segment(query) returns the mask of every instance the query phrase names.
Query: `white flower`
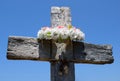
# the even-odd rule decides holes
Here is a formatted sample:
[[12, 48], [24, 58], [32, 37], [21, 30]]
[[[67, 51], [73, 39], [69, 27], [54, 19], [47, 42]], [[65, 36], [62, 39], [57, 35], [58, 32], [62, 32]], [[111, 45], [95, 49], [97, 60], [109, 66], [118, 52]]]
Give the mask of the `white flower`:
[[50, 28], [47, 28], [44, 32], [44, 38], [47, 39], [52, 39], [52, 32]]
[[84, 40], [85, 39], [85, 35], [82, 31], [81, 33], [81, 40]]
[[40, 28], [42, 29], [38, 31], [37, 37], [40, 39], [49, 39], [47, 40], [51, 39], [56, 40], [62, 39], [66, 39], [70, 38], [72, 40], [84, 40], [85, 36], [85, 35], [81, 30], [71, 26], [70, 27], [58, 26], [57, 27], [53, 27], [49, 28], [50, 27], [46, 27]]
[[57, 28], [53, 28], [52, 31], [52, 39], [53, 39], [57, 40], [59, 37], [59, 32]]
[[42, 33], [45, 33], [41, 30], [39, 30], [37, 36], [39, 39], [43, 39], [44, 38], [44, 34]]
[[77, 38], [76, 29], [72, 28], [73, 29], [70, 29], [69, 35], [70, 33], [70, 38], [71, 40], [75, 40]]
[[64, 28], [60, 30], [60, 34], [62, 39], [67, 39], [69, 36], [69, 30], [66, 28]]

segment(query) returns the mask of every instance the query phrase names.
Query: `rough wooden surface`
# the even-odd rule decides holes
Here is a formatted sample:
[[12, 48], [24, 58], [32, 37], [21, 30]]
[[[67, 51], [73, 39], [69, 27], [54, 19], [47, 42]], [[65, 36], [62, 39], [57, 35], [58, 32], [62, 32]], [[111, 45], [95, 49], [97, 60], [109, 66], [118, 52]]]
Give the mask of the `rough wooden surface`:
[[[66, 44], [66, 48], [62, 47], [63, 48], [61, 52], [62, 52], [61, 55], [61, 59], [69, 61], [74, 58], [73, 51], [73, 44], [71, 42], [67, 43], [67, 41], [62, 44], [66, 43], [64, 44]], [[50, 59], [56, 60], [55, 57], [57, 53], [57, 52], [60, 47], [57, 49], [57, 47], [55, 43], [56, 42], [52, 42], [52, 55], [51, 53], [52, 58]], [[59, 43], [58, 42], [58, 44], [59, 44]], [[61, 43], [60, 42], [60, 44], [61, 44]]]
[[74, 57], [75, 60], [73, 61], [76, 63], [84, 63], [99, 64], [104, 64], [109, 63], [107, 64], [112, 63], [113, 63], [114, 60], [112, 54], [112, 46], [110, 45], [97, 45], [88, 43], [80, 42], [73, 42]]
[[21, 60], [37, 60], [48, 61], [50, 57], [50, 41], [44, 41], [46, 40], [42, 41], [39, 41], [41, 43], [38, 43], [38, 41], [36, 38], [24, 37], [10, 36], [8, 40], [8, 43], [7, 56], [8, 59]]
[[[56, 62], [51, 62], [51, 81], [75, 81], [75, 69], [74, 71], [75, 67], [74, 69], [74, 63], [70, 62], [72, 63], [67, 63], [62, 65], [64, 66], [61, 68], [60, 63]], [[61, 69], [62, 73], [60, 71]], [[63, 70], [63, 71], [62, 72], [62, 70]]]
[[52, 7], [51, 10], [51, 25], [52, 27], [61, 26], [66, 26], [71, 25], [71, 17], [70, 8], [68, 7]]
[[[55, 61], [55, 60], [52, 56], [50, 50], [51, 44], [50, 42], [52, 41], [46, 41], [39, 43], [38, 42], [36, 38], [28, 37], [10, 36], [8, 40], [7, 59], [8, 57], [8, 59], [19, 60], [33, 60], [50, 61]], [[88, 43], [80, 42], [73, 42], [73, 51], [74, 55], [73, 59], [71, 58], [70, 62], [80, 63], [84, 63], [99, 64], [103, 64], [112, 63], [114, 59], [113, 60], [112, 51], [112, 46], [110, 45], [97, 45]]]
[[[62, 48], [62, 51], [61, 48], [58, 48], [59, 45], [61, 45], [60, 43], [54, 44], [56, 43], [52, 42], [52, 47], [51, 45], [52, 49], [52, 59], [55, 59], [53, 58], [57, 55], [56, 54], [61, 52], [62, 53], [60, 57], [59, 61], [55, 61], [53, 62], [52, 60], [51, 65], [51, 81], [75, 81], [75, 77], [73, 76], [75, 76], [74, 63], [71, 63], [67, 61], [73, 58], [73, 53], [72, 44], [67, 44], [66, 48]], [[51, 18], [52, 16], [51, 21], [51, 25], [52, 27], [61, 26], [66, 26], [66, 27], [70, 25], [71, 25], [71, 16], [69, 7], [52, 7], [51, 10]], [[57, 46], [58, 49], [56, 49]], [[64, 63], [63, 61], [64, 59]]]
[[32, 38], [20, 37], [14, 37], [10, 36], [8, 40], [8, 43], [7, 56], [8, 59], [17, 59], [21, 60], [19, 59], [24, 60], [22, 59], [26, 60], [24, 59], [29, 60], [27, 59], [32, 60], [36, 59], [36, 61], [39, 57], [39, 55], [38, 51], [39, 45], [36, 40], [37, 39]]

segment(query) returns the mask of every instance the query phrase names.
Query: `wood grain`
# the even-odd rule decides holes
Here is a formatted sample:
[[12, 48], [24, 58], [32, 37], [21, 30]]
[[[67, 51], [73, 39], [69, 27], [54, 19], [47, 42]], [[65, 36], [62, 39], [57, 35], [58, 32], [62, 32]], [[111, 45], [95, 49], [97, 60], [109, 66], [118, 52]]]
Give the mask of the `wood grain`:
[[[49, 47], [51, 47], [51, 41], [43, 40], [45, 41], [40, 41], [38, 42], [36, 38], [28, 37], [11, 36], [10, 36], [8, 40], [7, 59], [8, 57], [8, 59], [17, 60], [32, 60], [49, 61], [55, 61], [57, 60], [53, 58], [54, 54], [52, 56], [52, 54], [51, 50], [53, 50]], [[71, 51], [73, 48], [73, 58], [71, 57], [69, 57], [69, 61], [77, 63], [83, 63], [100, 64], [106, 64], [113, 63], [114, 60], [112, 54], [112, 46], [110, 45], [98, 45], [82, 42], [73, 42], [73, 46], [72, 48], [71, 50], [67, 50], [66, 52], [71, 53]], [[66, 56], [63, 57], [66, 57], [69, 55], [67, 53]], [[54, 52], [55, 54], [55, 50], [57, 49], [54, 49], [53, 53]], [[70, 48], [70, 45], [67, 47]], [[57, 47], [52, 47], [55, 48], [56, 48]], [[53, 44], [52, 46], [54, 46]]]

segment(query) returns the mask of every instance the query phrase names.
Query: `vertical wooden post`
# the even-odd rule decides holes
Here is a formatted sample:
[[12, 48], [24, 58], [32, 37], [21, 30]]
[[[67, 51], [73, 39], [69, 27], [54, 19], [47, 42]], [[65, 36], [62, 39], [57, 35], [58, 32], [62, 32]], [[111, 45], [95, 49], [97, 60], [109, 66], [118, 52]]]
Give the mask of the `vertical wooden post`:
[[[75, 70], [74, 67], [74, 63], [71, 62], [71, 63], [67, 61], [61, 62], [63, 61], [59, 62], [61, 61], [53, 61], [55, 62], [51, 62], [51, 81], [75, 81], [75, 72], [74, 74]], [[62, 8], [58, 7], [52, 7], [51, 10], [51, 18], [52, 16], [51, 21], [51, 25], [52, 27], [61, 26], [66, 26], [66, 27], [70, 25], [71, 25], [71, 18], [70, 9], [67, 7], [60, 7]], [[73, 58], [73, 51], [72, 44], [68, 44], [66, 48], [66, 50], [64, 58], [67, 60], [69, 60]], [[56, 52], [57, 47], [56, 49], [55, 44], [52, 44], [52, 55], [51, 55], [54, 60]]]

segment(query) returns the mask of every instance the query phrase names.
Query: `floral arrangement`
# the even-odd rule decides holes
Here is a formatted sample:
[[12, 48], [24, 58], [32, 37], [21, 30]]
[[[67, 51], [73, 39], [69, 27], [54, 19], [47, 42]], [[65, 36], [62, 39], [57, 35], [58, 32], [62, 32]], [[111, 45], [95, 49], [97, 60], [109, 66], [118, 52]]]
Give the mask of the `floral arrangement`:
[[39, 40], [43, 39], [52, 40], [50, 39], [57, 40], [64, 40], [68, 39], [73, 40], [81, 40], [79, 41], [84, 40], [85, 34], [79, 29], [77, 29], [77, 28], [70, 25], [71, 26], [66, 27], [64, 26], [50, 27], [42, 27], [41, 30], [39, 30], [37, 35], [38, 39], [41, 39]]

